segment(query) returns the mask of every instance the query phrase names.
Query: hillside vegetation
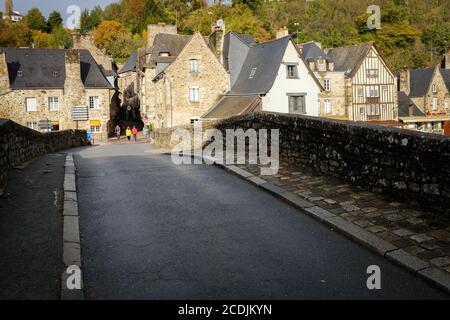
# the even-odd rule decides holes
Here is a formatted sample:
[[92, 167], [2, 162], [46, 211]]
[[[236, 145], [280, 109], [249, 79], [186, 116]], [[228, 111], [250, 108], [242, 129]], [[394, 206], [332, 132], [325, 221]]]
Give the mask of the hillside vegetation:
[[[207, 6], [204, 0], [121, 0], [102, 9], [98, 7], [91, 11], [84, 11], [81, 18], [81, 32], [93, 31], [96, 43], [120, 61], [125, 60], [134, 49], [145, 44], [146, 24], [163, 22], [177, 24], [180, 33], [189, 34], [198, 31], [205, 35], [210, 34], [212, 22], [224, 18], [227, 31], [252, 34], [258, 42], [272, 39], [278, 29], [286, 26], [296, 42], [317, 41], [328, 47], [356, 44], [366, 41], [374, 41], [390, 65], [395, 71], [405, 67], [417, 68], [435, 65], [439, 60], [442, 54], [450, 48], [450, 0], [316, 0], [312, 1], [298, 0], [233, 0], [233, 4], [223, 4], [217, 0], [215, 5]], [[0, 46], [10, 46], [29, 45], [34, 41], [35, 46], [50, 47], [70, 45], [58, 24], [53, 21], [53, 28], [49, 22], [45, 24], [33, 8], [20, 27], [15, 26], [12, 30], [3, 24], [0, 29]], [[369, 30], [367, 23], [369, 16], [367, 9], [369, 5], [378, 5], [381, 9], [381, 28], [377, 30]], [[36, 24], [36, 17], [41, 20]]]

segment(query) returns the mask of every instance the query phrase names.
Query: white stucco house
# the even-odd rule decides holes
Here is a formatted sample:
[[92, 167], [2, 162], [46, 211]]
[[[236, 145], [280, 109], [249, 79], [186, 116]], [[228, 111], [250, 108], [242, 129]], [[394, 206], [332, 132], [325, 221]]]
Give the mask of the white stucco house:
[[[239, 70], [229, 70], [231, 78], [235, 78], [231, 88], [202, 118], [209, 119], [218, 119], [251, 112], [262, 111], [285, 113], [295, 113], [315, 116], [319, 116], [319, 95], [323, 89], [289, 35], [282, 38], [263, 43], [250, 45], [244, 41], [239, 42], [247, 50], [240, 50], [241, 53], [247, 51]], [[229, 57], [230, 62], [236, 57]], [[232, 72], [239, 72], [237, 76]], [[227, 54], [232, 55], [232, 50]], [[231, 34], [235, 37], [239, 35]]]

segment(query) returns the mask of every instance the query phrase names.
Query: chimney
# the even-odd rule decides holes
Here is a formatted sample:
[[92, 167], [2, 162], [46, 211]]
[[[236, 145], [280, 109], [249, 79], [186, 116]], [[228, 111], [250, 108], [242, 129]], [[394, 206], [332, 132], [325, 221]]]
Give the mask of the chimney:
[[177, 26], [175, 25], [167, 25], [164, 23], [160, 23], [158, 24], [151, 24], [147, 26], [147, 48], [148, 48], [152, 47], [156, 36], [159, 33], [173, 34], [176, 35], [177, 33]]
[[223, 63], [223, 54], [222, 56], [224, 38], [225, 32], [225, 26], [223, 20], [219, 20], [219, 21], [215, 23], [212, 27], [213, 32], [212, 33], [209, 38], [209, 44], [214, 53], [221, 63]]
[[408, 96], [410, 92], [410, 70], [406, 69], [400, 71], [399, 86], [398, 90], [401, 91], [405, 92]]
[[0, 94], [4, 92], [5, 92], [9, 91], [10, 87], [9, 80], [9, 76], [6, 59], [6, 55], [4, 52], [0, 52]]
[[81, 34], [79, 30], [75, 29], [70, 32], [72, 38], [73, 44], [73, 48], [76, 49], [80, 49], [81, 38]]
[[279, 29], [276, 33], [276, 39], [279, 39], [289, 35], [289, 32], [287, 27], [285, 25], [283, 28]]
[[411, 104], [410, 104], [408, 109], [408, 113], [409, 117], [415, 116], [414, 115], [414, 106]]
[[5, 0], [5, 15], [9, 17], [9, 19], [12, 14], [13, 12], [13, 5], [12, 0]]
[[448, 70], [450, 69], [450, 49], [444, 56], [444, 68]]

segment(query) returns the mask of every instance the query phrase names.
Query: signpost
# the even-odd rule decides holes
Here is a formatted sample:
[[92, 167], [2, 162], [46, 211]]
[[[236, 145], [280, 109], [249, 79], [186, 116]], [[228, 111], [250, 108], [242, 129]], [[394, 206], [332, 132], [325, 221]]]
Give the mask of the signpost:
[[90, 143], [91, 141], [91, 143], [93, 146], [95, 142], [94, 141], [94, 133], [89, 131], [88, 133], [87, 131], [87, 138]]
[[76, 122], [76, 129], [78, 129], [78, 121], [85, 121], [89, 120], [89, 114], [88, 107], [86, 106], [74, 106], [76, 107], [72, 107], [72, 113], [71, 111], [72, 120]]
[[46, 119], [44, 120], [40, 120], [38, 124], [38, 125], [39, 130], [41, 130], [45, 132], [51, 131], [52, 127], [52, 123], [51, 120]]

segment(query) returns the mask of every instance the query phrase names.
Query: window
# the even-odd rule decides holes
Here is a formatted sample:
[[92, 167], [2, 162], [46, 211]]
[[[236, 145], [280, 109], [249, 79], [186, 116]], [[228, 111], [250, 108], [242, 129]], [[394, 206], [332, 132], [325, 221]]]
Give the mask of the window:
[[26, 111], [29, 112], [36, 112], [37, 110], [37, 103], [36, 98], [26, 98]]
[[360, 107], [360, 115], [364, 115], [365, 113], [365, 107]]
[[252, 68], [251, 73], [250, 71], [249, 79], [253, 79], [257, 70], [257, 67], [253, 67], [255, 68]]
[[367, 106], [367, 115], [370, 116], [376, 116], [380, 115], [380, 106], [377, 104], [372, 104]]
[[379, 76], [379, 70], [377, 69], [367, 69], [367, 77], [372, 78], [378, 78]]
[[289, 112], [292, 113], [300, 113], [304, 114], [306, 113], [305, 102], [304, 96], [289, 96]]
[[358, 87], [357, 89], [357, 93], [358, 97], [364, 97], [364, 88], [362, 87]]
[[287, 65], [287, 78], [298, 78], [297, 65]]
[[366, 89], [366, 97], [379, 97], [379, 86], [367, 86]]
[[58, 77], [59, 74], [58, 71], [53, 71], [53, 77], [56, 77], [54, 78]]
[[193, 74], [197, 74], [198, 72], [198, 60], [196, 59], [192, 59], [189, 61], [190, 67], [190, 73]]
[[38, 122], [27, 122], [27, 127], [34, 130], [38, 130]]
[[19, 71], [21, 70], [17, 71], [17, 77], [22, 77], [23, 75], [23, 71]]
[[100, 133], [101, 129], [101, 127], [99, 126], [90, 126], [90, 131], [94, 133]]
[[96, 109], [100, 108], [99, 97], [97, 96], [90, 96], [89, 99], [89, 107], [92, 108]]
[[446, 112], [449, 113], [449, 105], [448, 101], [445, 101], [444, 103], [444, 107]]
[[432, 93], [437, 93], [437, 88], [436, 84], [432, 84]]
[[168, 52], [160, 52], [159, 55], [161, 57], [169, 57], [170, 55], [170, 53]]
[[330, 91], [331, 88], [331, 84], [330, 79], [324, 79], [324, 87], [325, 91]]
[[325, 100], [324, 105], [324, 110], [325, 114], [331, 114], [332, 112], [332, 104], [330, 100]]
[[387, 85], [383, 85], [382, 88], [383, 91], [388, 91], [388, 86]]
[[326, 72], [327, 70], [326, 65], [326, 61], [324, 59], [320, 59], [318, 60], [317, 61], [317, 70], [321, 72]]
[[189, 90], [189, 101], [192, 102], [199, 102], [199, 87], [190, 87]]
[[59, 109], [59, 98], [57, 97], [50, 97], [48, 98], [48, 102], [49, 110], [52, 111], [58, 111]]
[[432, 102], [432, 110], [435, 111], [438, 109], [438, 101], [436, 97], [433, 97]]

